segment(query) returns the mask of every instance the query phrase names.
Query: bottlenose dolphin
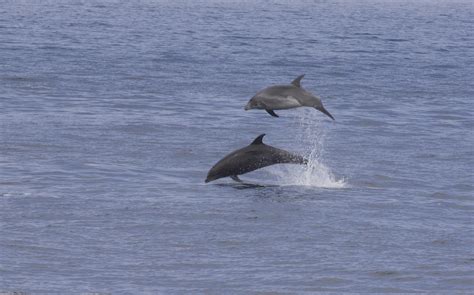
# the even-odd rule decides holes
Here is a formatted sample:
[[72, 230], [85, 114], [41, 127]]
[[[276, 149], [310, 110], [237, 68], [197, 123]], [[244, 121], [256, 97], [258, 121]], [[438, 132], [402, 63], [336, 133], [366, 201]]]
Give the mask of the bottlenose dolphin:
[[235, 151], [229, 154], [215, 164], [210, 170], [205, 181], [206, 183], [224, 177], [231, 177], [234, 181], [241, 182], [241, 180], [237, 176], [268, 166], [281, 163], [304, 164], [308, 164], [308, 160], [298, 155], [265, 144], [261, 141], [266, 134], [261, 134], [249, 145], [241, 149]]
[[278, 117], [274, 110], [278, 110], [287, 109], [305, 106], [308, 107], [313, 107], [322, 112], [334, 120], [334, 118], [324, 107], [319, 97], [318, 97], [307, 91], [302, 87], [300, 82], [304, 75], [301, 75], [292, 81], [290, 85], [277, 85], [268, 87], [260, 91], [254, 96], [250, 100], [245, 107], [245, 110], [256, 109], [265, 109], [271, 116]]

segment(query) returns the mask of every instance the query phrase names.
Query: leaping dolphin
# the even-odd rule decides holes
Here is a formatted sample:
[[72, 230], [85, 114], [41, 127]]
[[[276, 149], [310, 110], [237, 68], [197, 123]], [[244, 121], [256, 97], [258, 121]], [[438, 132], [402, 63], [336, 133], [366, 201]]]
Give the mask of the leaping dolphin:
[[301, 156], [264, 144], [262, 140], [265, 134], [261, 134], [249, 145], [241, 149], [235, 151], [229, 154], [215, 164], [210, 170], [205, 181], [207, 183], [214, 180], [225, 177], [231, 177], [234, 181], [241, 182], [238, 176], [264, 167], [280, 163], [303, 164], [307, 164], [308, 160]]
[[304, 75], [301, 75], [292, 81], [290, 85], [277, 85], [268, 87], [260, 91], [253, 97], [250, 100], [245, 107], [245, 110], [256, 109], [265, 109], [271, 116], [278, 117], [274, 110], [280, 110], [306, 106], [307, 107], [313, 107], [322, 112], [335, 121], [334, 117], [324, 108], [320, 98], [305, 90], [300, 83]]

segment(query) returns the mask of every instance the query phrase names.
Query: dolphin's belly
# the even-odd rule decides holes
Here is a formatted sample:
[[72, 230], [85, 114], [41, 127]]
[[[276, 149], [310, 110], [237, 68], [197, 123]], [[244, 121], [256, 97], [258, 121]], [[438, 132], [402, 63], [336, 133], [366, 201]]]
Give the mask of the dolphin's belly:
[[299, 107], [301, 106], [300, 102], [295, 98], [291, 96], [269, 96], [271, 97], [266, 97], [262, 99], [262, 101], [266, 108], [270, 110], [278, 110], [294, 108]]

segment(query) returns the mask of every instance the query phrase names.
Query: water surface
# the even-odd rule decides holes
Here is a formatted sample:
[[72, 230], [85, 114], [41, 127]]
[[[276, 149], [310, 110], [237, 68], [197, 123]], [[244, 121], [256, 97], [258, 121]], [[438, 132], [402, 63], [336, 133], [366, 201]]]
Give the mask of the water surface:
[[[175, 294], [362, 292], [468, 292], [474, 288], [473, 222], [474, 112], [473, 4], [469, 1], [314, 1], [277, 1], [271, 5], [264, 1], [141, 1], [130, 3], [67, 0], [58, 2], [2, 1], [0, 15], [0, 290], [45, 294], [100, 292], [118, 294], [156, 293]], [[228, 152], [246, 145], [263, 132], [266, 143], [311, 157], [311, 168], [277, 165], [241, 177], [259, 186], [240, 185], [225, 179], [204, 185], [205, 176], [210, 167]], [[281, 118], [274, 118], [262, 111], [243, 111], [246, 101], [265, 85], [288, 83], [304, 72], [303, 86], [321, 96], [326, 107], [336, 118], [335, 123], [316, 110], [304, 108], [278, 112]]]

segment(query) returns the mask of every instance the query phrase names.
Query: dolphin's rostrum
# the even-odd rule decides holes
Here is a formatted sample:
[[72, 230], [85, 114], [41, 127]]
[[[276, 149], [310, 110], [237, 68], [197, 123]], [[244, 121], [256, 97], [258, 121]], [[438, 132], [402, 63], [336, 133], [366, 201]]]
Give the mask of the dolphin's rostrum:
[[324, 107], [319, 97], [318, 97], [307, 91], [302, 87], [300, 82], [304, 75], [301, 75], [292, 81], [290, 85], [277, 85], [268, 87], [260, 91], [253, 97], [250, 100], [245, 107], [245, 110], [256, 109], [265, 109], [271, 116], [278, 117], [274, 110], [278, 110], [287, 109], [305, 106], [308, 107], [313, 107], [322, 112], [334, 120], [334, 118]]
[[230, 153], [214, 165], [210, 170], [205, 181], [206, 183], [224, 177], [230, 177], [234, 180], [240, 182], [238, 175], [244, 174], [264, 167], [280, 163], [303, 164], [307, 164], [308, 160], [301, 156], [265, 144], [261, 141], [266, 134], [261, 134], [248, 146]]

